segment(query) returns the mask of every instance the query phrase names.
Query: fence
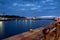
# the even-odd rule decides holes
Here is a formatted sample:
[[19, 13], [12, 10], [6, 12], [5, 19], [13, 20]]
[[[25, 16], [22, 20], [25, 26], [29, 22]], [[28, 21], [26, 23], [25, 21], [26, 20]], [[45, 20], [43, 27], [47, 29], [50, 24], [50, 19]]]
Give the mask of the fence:
[[60, 23], [60, 22], [56, 22], [58, 23], [55, 23], [54, 27], [50, 29], [44, 29], [43, 32], [44, 36], [44, 40], [59, 40], [59, 38], [60, 34], [59, 36], [60, 32], [59, 34], [60, 29], [59, 31]]

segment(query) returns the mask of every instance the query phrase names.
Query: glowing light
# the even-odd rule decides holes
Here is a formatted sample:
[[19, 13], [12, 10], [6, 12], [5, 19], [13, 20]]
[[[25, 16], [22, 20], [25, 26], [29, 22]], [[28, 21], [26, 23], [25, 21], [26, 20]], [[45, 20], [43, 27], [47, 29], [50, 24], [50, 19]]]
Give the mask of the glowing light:
[[30, 26], [32, 22], [32, 21], [31, 19], [30, 22]]
[[4, 22], [0, 21], [0, 34], [3, 34], [3, 23]]
[[0, 27], [2, 27], [3, 22], [1, 20], [0, 23]]
[[25, 24], [27, 25], [27, 20], [25, 20]]

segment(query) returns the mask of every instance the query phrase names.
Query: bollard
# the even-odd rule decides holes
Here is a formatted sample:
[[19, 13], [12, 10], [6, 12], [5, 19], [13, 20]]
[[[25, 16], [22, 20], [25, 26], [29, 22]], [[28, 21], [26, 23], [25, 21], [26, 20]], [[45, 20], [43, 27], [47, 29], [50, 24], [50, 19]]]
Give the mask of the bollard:
[[44, 29], [43, 32], [44, 36], [44, 40], [49, 40], [48, 35], [49, 37], [49, 30], [48, 29]]
[[32, 28], [31, 30], [30, 28], [29, 32], [33, 32]]

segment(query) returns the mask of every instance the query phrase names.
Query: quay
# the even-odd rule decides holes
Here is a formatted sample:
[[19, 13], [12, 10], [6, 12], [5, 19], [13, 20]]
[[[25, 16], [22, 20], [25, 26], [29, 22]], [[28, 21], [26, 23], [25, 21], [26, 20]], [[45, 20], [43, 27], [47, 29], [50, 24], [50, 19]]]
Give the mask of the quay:
[[32, 31], [34, 32], [27, 32], [20, 34], [13, 36], [2, 40], [32, 40], [38, 38], [40, 34], [42, 37], [41, 32], [44, 28], [42, 27], [34, 30]]
[[[42, 30], [46, 28], [49, 29], [47, 28], [51, 28], [52, 29], [53, 27], [53, 25], [49, 25], [51, 26], [41, 27], [36, 29], [31, 32], [30, 31], [22, 33], [23, 34], [18, 34], [14, 36], [4, 39], [2, 40], [43, 40], [44, 38], [44, 36]], [[55, 30], [55, 28], [52, 30], [50, 32], [54, 30]], [[53, 37], [52, 38], [53, 40]]]
[[10, 38], [2, 39], [3, 40], [60, 40], [60, 19], [58, 18], [55, 19], [56, 22], [52, 23], [51, 24], [44, 27], [41, 27], [31, 31], [25, 32], [21, 34], [18, 34], [14, 36], [8, 37]]

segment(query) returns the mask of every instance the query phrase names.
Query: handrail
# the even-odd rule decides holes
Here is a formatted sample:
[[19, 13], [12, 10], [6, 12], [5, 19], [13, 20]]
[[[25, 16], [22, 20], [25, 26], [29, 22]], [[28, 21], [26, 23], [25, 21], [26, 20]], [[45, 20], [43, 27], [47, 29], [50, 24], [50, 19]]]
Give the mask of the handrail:
[[56, 27], [55, 27], [51, 30], [50, 30], [49, 34], [50, 33], [56, 30]]
[[50, 29], [52, 30], [46, 29], [44, 29], [43, 32], [44, 36], [44, 40], [49, 40], [49, 36], [53, 31], [55, 35], [55, 36], [54, 40], [58, 40], [59, 30], [59, 23], [56, 23], [54, 28]]

